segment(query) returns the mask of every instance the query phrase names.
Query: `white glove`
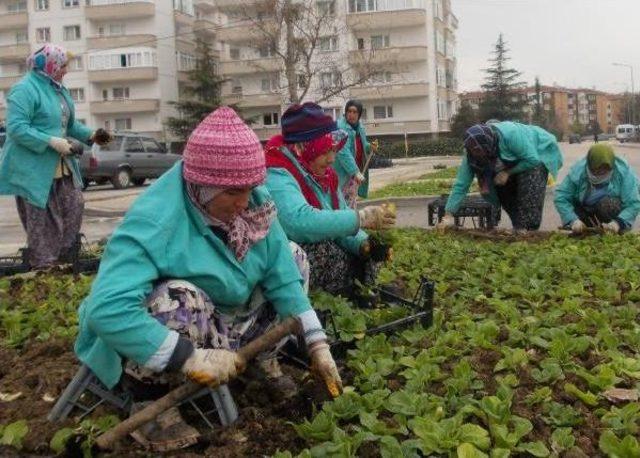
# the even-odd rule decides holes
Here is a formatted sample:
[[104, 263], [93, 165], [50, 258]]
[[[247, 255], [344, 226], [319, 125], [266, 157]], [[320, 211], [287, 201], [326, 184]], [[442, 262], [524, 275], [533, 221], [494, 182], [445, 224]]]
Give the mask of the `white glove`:
[[51, 137], [48, 144], [62, 156], [69, 155], [71, 153], [72, 145], [68, 140], [63, 138], [57, 137]]
[[311, 369], [326, 385], [333, 398], [336, 397], [342, 392], [342, 381], [338, 372], [338, 369], [329, 349], [329, 345], [324, 340], [311, 345], [308, 350], [311, 361]]
[[313, 309], [300, 313], [297, 317], [301, 325], [304, 339], [307, 346], [311, 346], [313, 343], [321, 341], [326, 341], [327, 337], [316, 313]]
[[243, 372], [245, 363], [237, 353], [224, 349], [195, 349], [193, 353], [185, 362], [182, 368], [182, 372], [186, 374], [192, 380], [200, 384], [212, 386], [214, 387], [226, 383], [231, 379], [237, 376], [238, 372]]
[[377, 230], [382, 229], [387, 229], [395, 225], [396, 221], [396, 216], [394, 211], [393, 213], [390, 209], [379, 206], [368, 206], [358, 211], [360, 224], [360, 228]]
[[495, 185], [500, 186], [504, 186], [507, 182], [510, 176], [508, 172], [504, 171], [499, 171], [494, 178], [494, 181]]
[[452, 214], [445, 214], [441, 221], [436, 225], [436, 228], [440, 233], [444, 233], [446, 230], [455, 226], [455, 220]]
[[363, 183], [365, 180], [366, 179], [364, 175], [360, 172], [358, 172], [354, 177], [356, 182], [359, 184]]
[[581, 233], [586, 229], [586, 225], [579, 219], [576, 219], [571, 225], [571, 231], [576, 234], [580, 234]]
[[618, 234], [620, 230], [620, 226], [618, 222], [615, 220], [613, 220], [608, 223], [606, 223], [602, 224], [602, 227], [605, 232], [605, 233]]

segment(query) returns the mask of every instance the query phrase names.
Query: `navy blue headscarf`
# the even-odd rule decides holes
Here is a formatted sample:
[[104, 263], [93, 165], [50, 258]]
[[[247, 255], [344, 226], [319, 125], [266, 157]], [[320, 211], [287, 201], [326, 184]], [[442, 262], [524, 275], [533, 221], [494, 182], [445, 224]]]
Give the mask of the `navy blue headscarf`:
[[489, 190], [489, 186], [496, 172], [496, 165], [498, 158], [498, 139], [497, 135], [491, 127], [485, 124], [478, 124], [468, 128], [464, 135], [464, 145], [467, 155], [467, 159], [477, 178], [480, 186], [481, 193], [486, 194]]

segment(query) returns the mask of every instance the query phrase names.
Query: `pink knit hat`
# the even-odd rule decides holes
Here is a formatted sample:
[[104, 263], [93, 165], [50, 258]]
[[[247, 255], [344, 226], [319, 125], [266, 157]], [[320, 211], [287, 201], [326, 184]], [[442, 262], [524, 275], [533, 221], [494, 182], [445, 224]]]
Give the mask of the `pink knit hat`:
[[262, 147], [256, 135], [230, 107], [220, 107], [204, 119], [190, 135], [183, 153], [183, 176], [186, 181], [201, 185], [226, 188], [243, 187], [251, 187], [263, 183], [266, 177], [265, 159]]

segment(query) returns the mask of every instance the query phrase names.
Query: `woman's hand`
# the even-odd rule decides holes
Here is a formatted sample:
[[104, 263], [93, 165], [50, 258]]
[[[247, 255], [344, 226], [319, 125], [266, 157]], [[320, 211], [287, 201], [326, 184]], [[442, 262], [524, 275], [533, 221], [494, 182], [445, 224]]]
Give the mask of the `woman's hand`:
[[308, 348], [308, 353], [311, 360], [311, 370], [315, 373], [317, 377], [325, 383], [330, 393], [334, 398], [338, 396], [342, 393], [342, 381], [338, 372], [337, 366], [332, 356], [326, 341], [321, 341], [313, 344]]
[[354, 179], [358, 185], [362, 184], [365, 180], [366, 179], [364, 175], [360, 172], [357, 172], [355, 176], [354, 174]]
[[508, 172], [503, 170], [496, 174], [494, 178], [494, 182], [496, 186], [504, 186], [507, 182], [510, 176]]

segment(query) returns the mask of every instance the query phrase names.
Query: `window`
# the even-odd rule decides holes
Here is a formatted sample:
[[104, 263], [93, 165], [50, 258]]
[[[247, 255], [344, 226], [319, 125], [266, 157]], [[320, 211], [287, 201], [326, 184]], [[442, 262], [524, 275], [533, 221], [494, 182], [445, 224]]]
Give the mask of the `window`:
[[335, 120], [336, 120], [340, 117], [342, 113], [341, 108], [324, 108], [323, 110], [325, 114], [329, 115]]
[[268, 126], [277, 126], [279, 122], [279, 113], [275, 112], [271, 113], [267, 113], [263, 114], [263, 125]]
[[436, 8], [435, 15], [438, 19], [443, 19], [443, 4], [442, 0], [435, 0], [435, 4]]
[[371, 76], [371, 81], [376, 84], [380, 84], [391, 83], [392, 81], [392, 76], [391, 72], [378, 72], [380, 73], [376, 73]]
[[[106, 145], [100, 146], [100, 151], [112, 151], [119, 152], [123, 141], [123, 136], [113, 136], [113, 140]], [[108, 119], [104, 124], [106, 130], [110, 130], [111, 123]]]
[[242, 95], [243, 91], [242, 85], [240, 81], [238, 80], [233, 80], [232, 83], [232, 94], [241, 95]]
[[112, 94], [113, 100], [122, 100], [129, 99], [130, 91], [129, 87], [116, 87], [112, 88]]
[[374, 106], [374, 119], [381, 119], [392, 118], [393, 116], [393, 110], [392, 106]]
[[83, 63], [82, 56], [75, 56], [69, 61], [68, 68], [69, 71], [79, 71], [83, 70]]
[[261, 58], [272, 57], [275, 53], [275, 45], [271, 44], [272, 45], [264, 45], [259, 48], [259, 54]]
[[365, 48], [365, 43], [363, 38], [358, 38], [357, 41], [357, 46], [358, 50], [364, 50]]
[[143, 50], [126, 53], [118, 53], [114, 54], [100, 53], [93, 54], [89, 56], [89, 70], [100, 70], [120, 68], [157, 66], [157, 55], [155, 50], [148, 49], [150, 50]]
[[444, 55], [446, 52], [445, 42], [444, 37], [442, 33], [438, 31], [436, 34], [436, 50], [440, 53]]
[[448, 115], [446, 105], [447, 104], [443, 101], [438, 101], [438, 119], [441, 120], [448, 120]]
[[98, 36], [118, 36], [126, 34], [126, 27], [124, 23], [113, 23], [115, 24], [110, 24], [106, 26], [100, 26], [98, 29]]
[[389, 35], [378, 35], [374, 36], [371, 36], [371, 49], [375, 49], [386, 48], [390, 46], [390, 40]]
[[70, 88], [69, 90], [72, 100], [77, 103], [81, 103], [85, 101], [84, 93], [84, 89], [82, 88]]
[[319, 16], [323, 17], [327, 16], [331, 16], [335, 15], [335, 1], [327, 0], [317, 1], [317, 8]]
[[7, 6], [7, 12], [9, 13], [13, 13], [26, 12], [27, 10], [27, 0], [22, 0], [18, 1], [13, 1], [8, 3]]
[[35, 10], [38, 11], [47, 11], [49, 8], [49, 0], [35, 0]]
[[190, 71], [196, 69], [197, 60], [195, 56], [193, 55], [181, 52], [178, 52], [178, 71]]
[[105, 89], [103, 90], [102, 91], [102, 95], [103, 101], [108, 101], [109, 99], [109, 91]]
[[440, 87], [446, 87], [446, 72], [444, 67], [439, 65], [437, 67], [436, 77], [437, 85]]
[[40, 43], [50, 42], [51, 40], [50, 28], [46, 27], [47, 28], [37, 28], [36, 31], [36, 40], [39, 44]]
[[152, 138], [142, 138], [142, 142], [145, 149], [147, 153], [163, 153], [164, 149]]
[[358, 12], [375, 11], [377, 10], [376, 6], [376, 0], [349, 0], [349, 12], [351, 13]]
[[27, 43], [28, 41], [28, 32], [24, 31], [18, 31], [20, 32], [16, 32], [16, 43], [20, 44], [21, 43]]
[[80, 31], [80, 26], [78, 25], [74, 25], [72, 26], [65, 26], [63, 30], [63, 38], [66, 42], [67, 41], [77, 40], [81, 38]]
[[194, 11], [193, 0], [174, 0], [174, 9], [185, 14], [193, 16], [194, 15]]
[[231, 47], [230, 50], [230, 59], [235, 60], [239, 60], [240, 58], [240, 48], [235, 47]]
[[319, 41], [319, 47], [320, 51], [324, 51], [325, 52], [330, 51], [334, 51], [338, 50], [338, 36], [329, 36], [327, 37], [321, 37]]
[[273, 76], [269, 78], [264, 78], [261, 80], [261, 84], [262, 92], [274, 92], [278, 90], [279, 89], [278, 78], [275, 76]]
[[[124, 150], [126, 152], [144, 152], [144, 148], [141, 139], [136, 137], [129, 137], [125, 139]], [[116, 130], [130, 129], [131, 125], [131, 118], [127, 118], [123, 119], [115, 119]], [[122, 126], [129, 126], [127, 127], [119, 127], [119, 123]]]
[[71, 8], [78, 7], [80, 4], [80, 0], [63, 0], [63, 8]]
[[336, 72], [325, 72], [320, 74], [320, 85], [321, 89], [329, 89], [340, 85], [341, 81], [341, 77], [340, 73]]

